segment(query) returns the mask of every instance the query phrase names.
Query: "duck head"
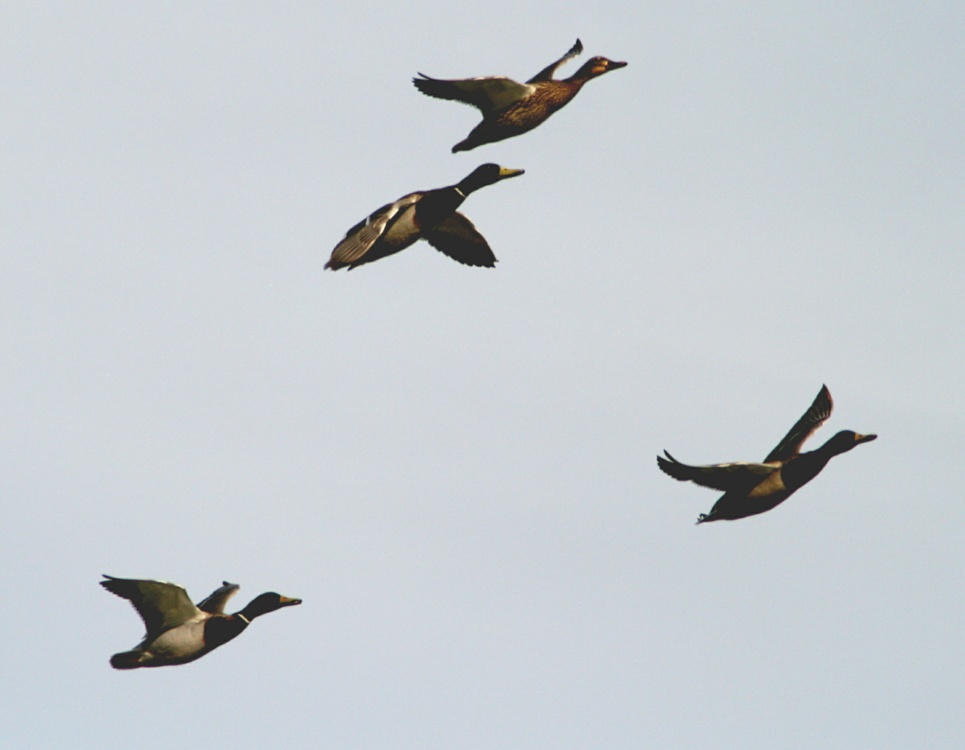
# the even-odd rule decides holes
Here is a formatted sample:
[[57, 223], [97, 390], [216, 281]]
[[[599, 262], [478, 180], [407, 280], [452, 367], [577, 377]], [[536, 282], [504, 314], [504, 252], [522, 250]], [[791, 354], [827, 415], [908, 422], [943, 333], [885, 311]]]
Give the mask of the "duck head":
[[877, 434], [860, 434], [850, 430], [843, 430], [835, 434], [822, 448], [833, 454], [838, 454], [846, 452], [852, 449], [862, 443], [873, 441], [877, 438]]
[[466, 195], [483, 187], [494, 184], [499, 181], [524, 174], [524, 170], [507, 168], [493, 163], [487, 163], [478, 167], [469, 175], [460, 182], [457, 187]]
[[256, 617], [272, 612], [284, 607], [293, 606], [303, 603], [301, 599], [286, 597], [274, 592], [268, 592], [260, 595], [254, 599], [239, 613], [250, 621]]
[[627, 62], [612, 61], [604, 57], [598, 56], [590, 59], [581, 67], [573, 77], [575, 79], [588, 79], [597, 77], [611, 71], [627, 66]]

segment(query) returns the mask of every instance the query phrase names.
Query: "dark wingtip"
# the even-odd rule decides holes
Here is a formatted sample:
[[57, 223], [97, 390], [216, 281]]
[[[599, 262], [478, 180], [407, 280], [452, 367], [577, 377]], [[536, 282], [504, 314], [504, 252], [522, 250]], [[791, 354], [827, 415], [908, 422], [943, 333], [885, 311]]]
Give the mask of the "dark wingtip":
[[825, 383], [822, 387], [822, 390], [819, 396], [823, 396], [823, 398], [827, 401], [829, 414], [833, 411], [834, 407], [834, 401], [831, 394], [829, 389]]
[[656, 460], [659, 469], [672, 478], [678, 479], [671, 470], [670, 467], [678, 463], [665, 449], [664, 453], [667, 457], [657, 455]]
[[122, 592], [123, 588], [123, 584], [118, 582], [122, 580], [120, 579], [104, 574], [105, 579], [98, 582], [105, 590], [117, 596], [121, 596], [122, 598], [126, 598]]

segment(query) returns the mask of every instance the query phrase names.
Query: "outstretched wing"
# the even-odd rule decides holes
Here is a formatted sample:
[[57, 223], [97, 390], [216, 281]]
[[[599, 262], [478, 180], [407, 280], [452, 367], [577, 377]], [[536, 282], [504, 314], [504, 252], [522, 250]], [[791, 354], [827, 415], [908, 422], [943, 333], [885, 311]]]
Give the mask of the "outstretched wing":
[[748, 490], [757, 484], [765, 477], [780, 467], [772, 465], [755, 463], [739, 462], [710, 465], [690, 465], [679, 462], [665, 450], [666, 458], [657, 455], [658, 466], [663, 472], [680, 481], [690, 481], [701, 486], [725, 492]]
[[482, 77], [452, 80], [436, 79], [420, 74], [421, 78], [414, 78], [413, 83], [423, 93], [432, 97], [463, 102], [478, 108], [485, 115], [501, 110], [532, 94], [535, 90], [535, 86], [519, 83], [507, 77]]
[[390, 223], [402, 210], [416, 202], [424, 193], [415, 192], [401, 198], [393, 203], [380, 207], [368, 217], [349, 229], [344, 239], [335, 247], [329, 260], [324, 267], [336, 270], [359, 260], [385, 232]]
[[571, 59], [575, 58], [583, 52], [583, 47], [581, 42], [578, 38], [572, 48], [562, 57], [542, 70], [526, 82], [531, 84], [542, 81], [547, 81], [552, 80], [557, 69], [564, 63]]
[[438, 250], [459, 263], [471, 266], [494, 267], [496, 260], [494, 254], [487, 242], [468, 218], [456, 211], [431, 230], [423, 233], [426, 240]]
[[224, 581], [222, 586], [196, 605], [199, 610], [213, 614], [223, 614], [227, 603], [237, 592], [240, 588], [239, 584], [234, 584]]
[[799, 454], [804, 442], [827, 420], [833, 410], [833, 404], [830, 393], [826, 385], [823, 385], [821, 390], [809, 408], [787, 434], [765, 459], [765, 462], [778, 461], [783, 461], [795, 455]]
[[112, 593], [130, 601], [141, 617], [145, 625], [148, 639], [152, 639], [167, 631], [195, 618], [200, 614], [199, 610], [190, 600], [184, 588], [172, 583], [159, 581], [115, 578], [105, 575], [106, 580], [99, 582], [103, 587]]

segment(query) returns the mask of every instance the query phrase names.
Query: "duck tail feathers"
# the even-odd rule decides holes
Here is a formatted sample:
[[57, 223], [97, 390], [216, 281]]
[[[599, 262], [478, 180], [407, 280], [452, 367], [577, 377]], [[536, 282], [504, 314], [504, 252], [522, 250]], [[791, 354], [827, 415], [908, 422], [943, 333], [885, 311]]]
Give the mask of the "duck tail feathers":
[[119, 670], [134, 669], [140, 667], [140, 660], [141, 652], [136, 650], [135, 651], [123, 652], [115, 654], [110, 658], [110, 663], [113, 668]]

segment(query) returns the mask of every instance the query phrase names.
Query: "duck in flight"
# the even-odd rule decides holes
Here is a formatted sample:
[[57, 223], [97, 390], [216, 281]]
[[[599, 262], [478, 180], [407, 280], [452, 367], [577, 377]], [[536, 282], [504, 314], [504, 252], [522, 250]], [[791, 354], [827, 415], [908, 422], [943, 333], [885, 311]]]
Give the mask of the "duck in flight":
[[678, 461], [665, 450], [666, 458], [657, 456], [658, 467], [671, 477], [721, 491], [725, 493], [715, 504], [709, 514], [700, 514], [697, 523], [725, 520], [733, 520], [769, 511], [817, 476], [832, 458], [859, 445], [877, 439], [875, 434], [859, 434], [849, 430], [838, 432], [817, 450], [801, 453], [802, 445], [831, 415], [833, 404], [829, 390], [825, 384], [810, 407], [762, 463], [741, 462], [699, 466], [688, 465]]
[[114, 654], [110, 660], [111, 666], [119, 670], [184, 664], [196, 660], [241, 634], [255, 618], [281, 608], [300, 604], [301, 600], [282, 596], [273, 592], [261, 594], [250, 602], [245, 608], [234, 614], [224, 614], [227, 601], [240, 589], [239, 585], [226, 582], [208, 597], [196, 605], [192, 603], [184, 588], [175, 584], [161, 581], [117, 578], [105, 575], [100, 584], [107, 590], [131, 602], [143, 621], [147, 632], [140, 644], [130, 651]]
[[420, 239], [425, 239], [439, 251], [460, 263], [471, 266], [494, 267], [496, 259], [488, 243], [468, 218], [456, 210], [472, 192], [502, 180], [523, 174], [524, 170], [507, 168], [491, 163], [482, 165], [457, 184], [432, 190], [414, 192], [378, 209], [365, 219], [349, 229], [344, 239], [335, 247], [325, 268], [335, 270], [345, 267], [351, 269], [398, 252], [410, 246]]
[[585, 83], [610, 71], [625, 67], [627, 62], [617, 62], [598, 56], [589, 60], [570, 78], [559, 80], [553, 78], [554, 73], [565, 62], [579, 55], [584, 49], [578, 38], [573, 47], [562, 57], [549, 65], [523, 84], [507, 77], [497, 76], [450, 80], [432, 78], [421, 73], [412, 82], [422, 93], [437, 98], [459, 101], [477, 107], [482, 113], [483, 119], [466, 138], [452, 148], [452, 152], [467, 151], [481, 145], [498, 141], [524, 133], [540, 125], [577, 95]]

